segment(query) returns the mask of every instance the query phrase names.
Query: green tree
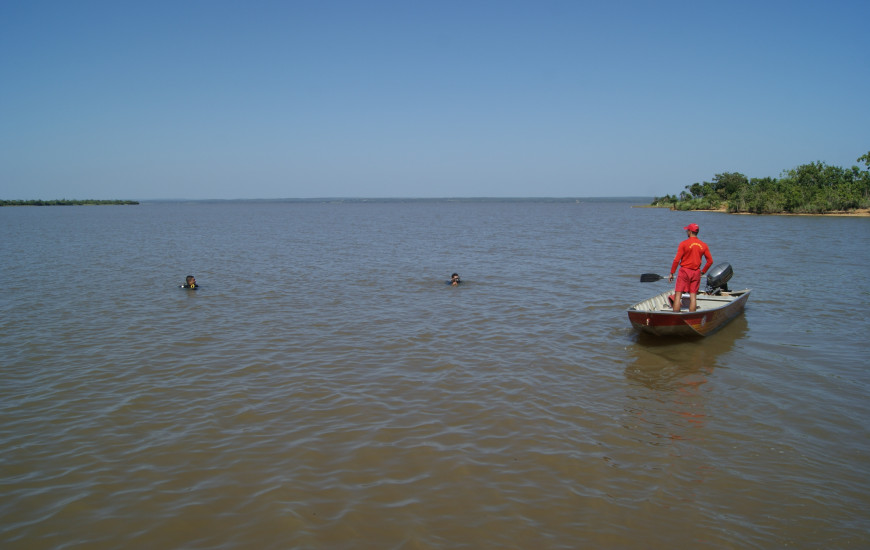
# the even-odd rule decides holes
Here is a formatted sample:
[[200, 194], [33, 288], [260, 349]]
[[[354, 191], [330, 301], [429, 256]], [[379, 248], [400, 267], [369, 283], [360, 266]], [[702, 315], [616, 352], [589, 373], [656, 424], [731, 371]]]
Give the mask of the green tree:
[[681, 210], [715, 209], [725, 202], [728, 212], [752, 212], [762, 214], [787, 212], [804, 213], [821, 213], [870, 207], [870, 152], [857, 159], [869, 168], [864, 170], [856, 166], [847, 169], [828, 165], [820, 161], [805, 164], [782, 172], [780, 179], [766, 178], [748, 180], [746, 176], [738, 172], [727, 172], [715, 175], [712, 181], [687, 185], [678, 197], [667, 196], [662, 199], [655, 199], [654, 204]]
[[737, 172], [731, 173], [727, 172], [722, 174], [717, 174], [713, 179], [712, 185], [714, 191], [720, 199], [725, 200], [731, 199], [737, 192], [740, 187], [747, 185], [749, 181], [745, 175]]

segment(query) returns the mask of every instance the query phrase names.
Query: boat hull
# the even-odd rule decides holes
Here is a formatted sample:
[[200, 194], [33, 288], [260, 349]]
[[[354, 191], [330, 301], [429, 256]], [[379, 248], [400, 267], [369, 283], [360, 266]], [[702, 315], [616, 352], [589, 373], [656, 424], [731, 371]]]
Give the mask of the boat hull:
[[681, 311], [677, 313], [667, 309], [667, 298], [671, 291], [666, 292], [632, 306], [627, 312], [632, 325], [638, 331], [658, 336], [675, 336], [702, 337], [711, 334], [726, 324], [743, 311], [751, 290], [747, 289], [730, 293], [726, 296], [712, 296], [698, 295], [698, 307], [695, 312]]

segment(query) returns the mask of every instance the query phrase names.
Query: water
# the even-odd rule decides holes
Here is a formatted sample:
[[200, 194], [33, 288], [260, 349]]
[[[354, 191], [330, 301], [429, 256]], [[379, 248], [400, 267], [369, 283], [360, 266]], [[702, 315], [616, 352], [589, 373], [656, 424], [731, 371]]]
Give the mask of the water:
[[[867, 358], [870, 219], [737, 216], [632, 208], [632, 202], [568, 201], [376, 201], [368, 202], [145, 203], [139, 206], [0, 208], [0, 376], [0, 546], [7, 549], [76, 548], [414, 548], [861, 548], [870, 545], [870, 449]], [[625, 308], [666, 288], [666, 283], [640, 284], [640, 272], [666, 273], [687, 222], [697, 221], [716, 261], [729, 261], [736, 271], [730, 287], [754, 289], [744, 314], [704, 341], [663, 341], [633, 333]], [[178, 290], [186, 274], [196, 275], [200, 291]], [[456, 289], [443, 283], [456, 270], [466, 282]]]

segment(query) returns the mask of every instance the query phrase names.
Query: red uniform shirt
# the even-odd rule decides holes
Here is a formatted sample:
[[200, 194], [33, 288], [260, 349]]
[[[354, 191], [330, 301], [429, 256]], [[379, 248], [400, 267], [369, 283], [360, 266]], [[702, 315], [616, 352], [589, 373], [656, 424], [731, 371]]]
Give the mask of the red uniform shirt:
[[711, 266], [713, 261], [712, 257], [706, 244], [696, 237], [690, 237], [680, 243], [677, 253], [672, 264], [670, 273], [675, 273], [678, 266], [689, 269], [696, 270], [700, 269], [702, 256], [706, 258], [706, 263], [701, 273], [705, 273]]

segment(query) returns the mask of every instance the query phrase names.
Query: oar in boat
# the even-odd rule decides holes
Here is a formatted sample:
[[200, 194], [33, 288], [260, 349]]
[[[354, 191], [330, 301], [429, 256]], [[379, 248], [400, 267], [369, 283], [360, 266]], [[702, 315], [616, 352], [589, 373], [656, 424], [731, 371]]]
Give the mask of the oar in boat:
[[657, 274], [649, 273], [645, 273], [640, 276], [640, 282], [655, 282], [664, 279], [668, 278]]

